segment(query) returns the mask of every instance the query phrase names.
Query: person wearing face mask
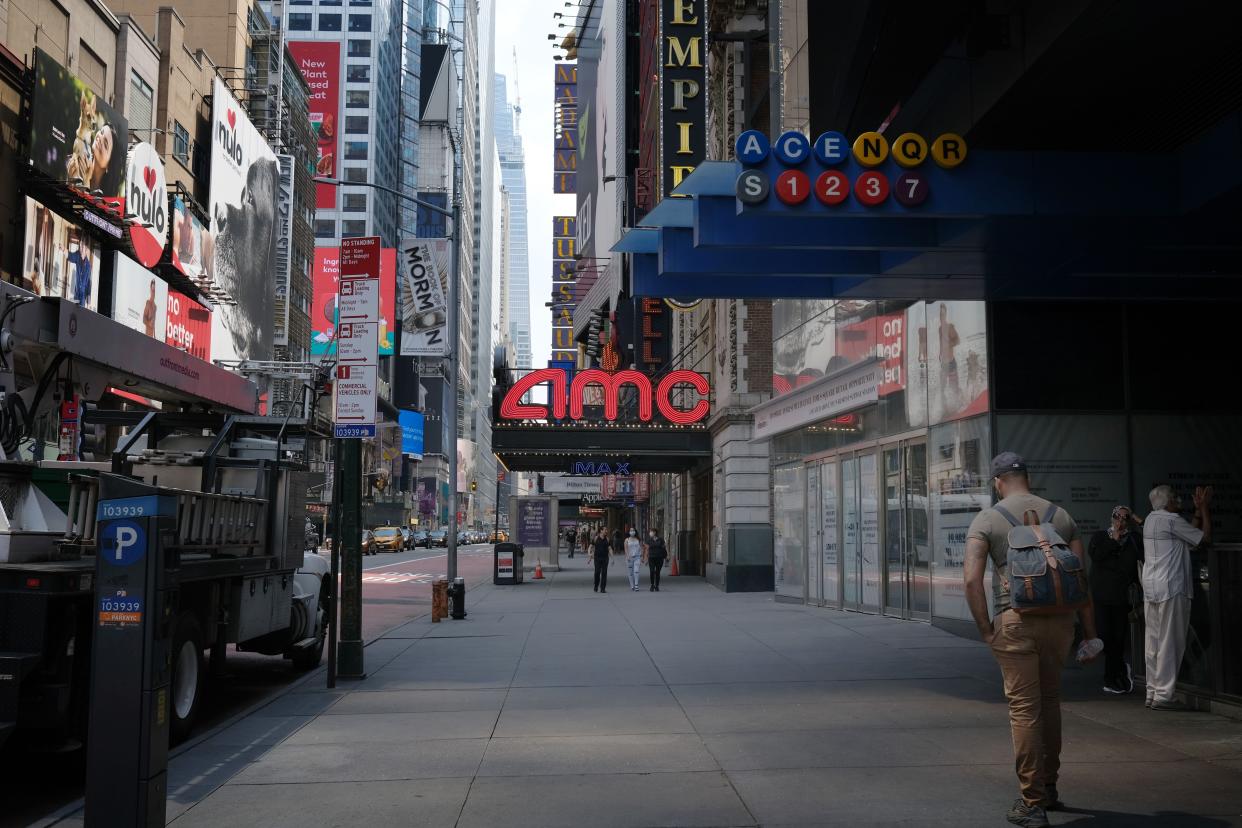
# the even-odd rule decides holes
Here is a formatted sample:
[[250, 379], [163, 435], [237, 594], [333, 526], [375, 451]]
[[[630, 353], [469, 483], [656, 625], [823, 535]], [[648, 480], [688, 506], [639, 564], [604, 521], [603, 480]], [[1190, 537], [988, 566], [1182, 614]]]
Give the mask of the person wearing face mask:
[[637, 537], [637, 531], [630, 527], [628, 535], [624, 542], [625, 561], [632, 591], [639, 591], [639, 574], [642, 561], [643, 545]]
[[1132, 587], [1139, 583], [1138, 562], [1144, 558], [1140, 522], [1129, 507], [1120, 505], [1112, 509], [1110, 528], [1097, 532], [1091, 539], [1088, 551], [1091, 562], [1090, 585], [1098, 633], [1104, 644], [1105, 674], [1103, 689], [1105, 693], [1124, 694], [1134, 690], [1130, 667], [1125, 658], [1129, 629], [1130, 595]]
[[649, 566], [650, 591], [660, 591], [660, 573], [668, 553], [664, 541], [657, 530], [651, 529], [644, 556]]

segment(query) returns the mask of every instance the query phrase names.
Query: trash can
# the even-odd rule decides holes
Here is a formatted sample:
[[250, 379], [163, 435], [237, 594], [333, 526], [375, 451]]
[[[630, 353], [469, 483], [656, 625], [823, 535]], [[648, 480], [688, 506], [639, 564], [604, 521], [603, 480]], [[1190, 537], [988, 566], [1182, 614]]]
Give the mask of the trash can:
[[523, 564], [524, 550], [522, 545], [509, 542], [494, 544], [494, 575], [493, 580], [495, 585], [509, 585], [518, 584], [523, 581]]

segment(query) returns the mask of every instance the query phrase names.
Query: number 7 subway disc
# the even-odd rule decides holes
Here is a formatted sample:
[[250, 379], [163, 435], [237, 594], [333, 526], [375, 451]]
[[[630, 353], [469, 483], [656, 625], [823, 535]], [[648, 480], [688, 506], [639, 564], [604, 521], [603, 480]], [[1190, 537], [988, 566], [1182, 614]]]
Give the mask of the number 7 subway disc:
[[854, 187], [855, 196], [859, 202], [866, 206], [877, 206], [886, 200], [889, 194], [890, 186], [887, 178], [883, 173], [876, 171], [868, 171], [861, 174], [855, 182]]
[[835, 206], [841, 204], [847, 199], [850, 189], [848, 177], [842, 172], [835, 170], [830, 170], [818, 175], [815, 186], [815, 194], [819, 201], [830, 206]]

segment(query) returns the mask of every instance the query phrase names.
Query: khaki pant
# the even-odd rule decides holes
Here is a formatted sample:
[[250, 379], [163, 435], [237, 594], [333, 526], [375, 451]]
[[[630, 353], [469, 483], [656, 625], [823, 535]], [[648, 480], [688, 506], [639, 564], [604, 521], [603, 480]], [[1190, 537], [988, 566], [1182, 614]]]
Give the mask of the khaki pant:
[[1060, 700], [1061, 672], [1074, 636], [1074, 612], [1048, 615], [1021, 615], [1008, 609], [994, 620], [995, 634], [989, 643], [1002, 672], [1005, 693], [1008, 700], [1016, 770], [1023, 799], [1029, 805], [1042, 804], [1046, 785], [1055, 785], [1058, 778], [1062, 742]]
[[1148, 601], [1145, 606], [1145, 676], [1147, 701], [1164, 702], [1173, 699], [1177, 677], [1186, 647], [1192, 599], [1179, 595], [1160, 602]]

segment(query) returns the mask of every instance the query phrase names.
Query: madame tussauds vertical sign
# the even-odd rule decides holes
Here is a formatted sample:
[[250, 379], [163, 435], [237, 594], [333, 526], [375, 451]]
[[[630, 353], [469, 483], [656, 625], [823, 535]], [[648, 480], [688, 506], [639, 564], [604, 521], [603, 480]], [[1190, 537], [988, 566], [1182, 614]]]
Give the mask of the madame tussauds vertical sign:
[[706, 45], [706, 0], [661, 0], [661, 41], [663, 45], [663, 57], [661, 70], [662, 164], [663, 196], [671, 193], [692, 170], [705, 159], [706, 145], [705, 73], [704, 64]]

